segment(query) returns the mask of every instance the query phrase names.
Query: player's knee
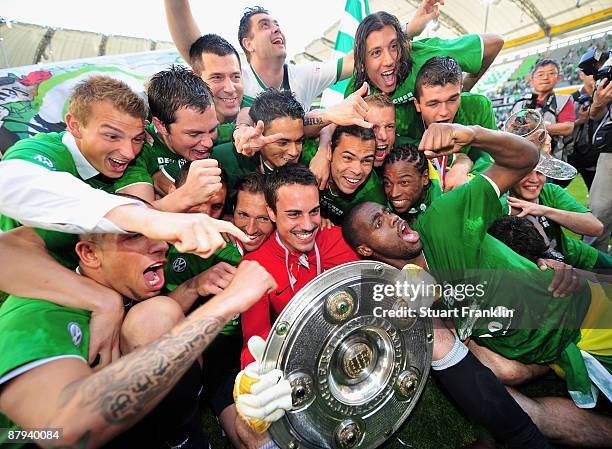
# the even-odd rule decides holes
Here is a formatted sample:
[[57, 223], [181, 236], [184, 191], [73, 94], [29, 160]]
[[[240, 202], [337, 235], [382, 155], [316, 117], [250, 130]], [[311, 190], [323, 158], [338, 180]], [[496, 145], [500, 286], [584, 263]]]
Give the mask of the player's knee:
[[434, 340], [432, 358], [434, 360], [439, 360], [445, 357], [454, 347], [456, 340], [455, 334], [448, 329], [441, 320], [434, 318], [433, 324], [434, 330]]
[[184, 319], [184, 315], [180, 306], [177, 302], [167, 297], [156, 297], [141, 302], [132, 307], [125, 317], [121, 330], [121, 350], [123, 354], [131, 352], [139, 347], [150, 343], [169, 331], [177, 324]]

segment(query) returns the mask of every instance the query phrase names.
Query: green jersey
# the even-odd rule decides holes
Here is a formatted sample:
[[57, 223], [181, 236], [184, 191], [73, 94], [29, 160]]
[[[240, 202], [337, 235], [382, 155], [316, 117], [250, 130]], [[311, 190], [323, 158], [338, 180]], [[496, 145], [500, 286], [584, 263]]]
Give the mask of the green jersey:
[[144, 128], [153, 140], [153, 144], [146, 143], [139, 154], [130, 164], [121, 178], [117, 183], [117, 190], [123, 189], [132, 185], [142, 183], [153, 184], [152, 176], [158, 171], [171, 162], [182, 159], [182, 157], [168, 148], [158, 135], [153, 124], [149, 124]]
[[[9, 296], [0, 308], [0, 373], [0, 387], [11, 379], [39, 365], [44, 359], [55, 358], [79, 358], [86, 364], [88, 359], [90, 313], [83, 310], [63, 307], [46, 301]], [[4, 443], [10, 443], [6, 429], [15, 431], [19, 428], [0, 412], [0, 446]]]
[[[67, 172], [94, 188], [103, 190], [112, 194], [117, 188], [115, 184], [116, 180], [105, 177], [97, 172], [85, 159], [76, 147], [70, 149], [64, 142], [68, 142], [71, 138], [65, 132], [57, 133], [39, 134], [33, 137], [19, 141], [7, 151], [3, 158], [3, 161], [18, 159], [33, 163], [52, 171]], [[34, 228], [36, 232], [42, 237], [50, 254], [62, 264], [70, 268], [74, 268], [79, 264], [74, 248], [78, 240], [78, 235]], [[5, 216], [0, 216], [0, 226], [4, 232], [19, 225], [17, 221]]]
[[[502, 206], [492, 185], [484, 176], [477, 176], [474, 180], [440, 197], [416, 220], [412, 228], [420, 233], [425, 259], [434, 277], [450, 287], [449, 294], [445, 294], [443, 300], [449, 308], [458, 310], [457, 316], [453, 316], [459, 337], [463, 339], [470, 336], [478, 343], [510, 359], [515, 359], [524, 363], [559, 364], [564, 370], [571, 390], [589, 390], [588, 374], [582, 358], [571, 356], [580, 338], [580, 326], [586, 316], [591, 300], [591, 290], [587, 288], [562, 298], [554, 298], [548, 290], [554, 270], [541, 271], [537, 265], [519, 255], [487, 233], [487, 229], [502, 213]], [[610, 361], [591, 354], [604, 364]], [[471, 295], [466, 293], [471, 284]]]
[[[324, 217], [330, 219], [334, 224], [341, 225], [344, 213], [359, 203], [370, 201], [385, 205], [386, 199], [382, 183], [376, 172], [372, 169], [371, 173], [362, 185], [353, 193], [349, 195], [342, 193], [334, 193], [330, 188], [326, 188], [324, 191], [320, 192], [320, 200], [321, 212]], [[318, 142], [315, 140], [307, 140], [303, 146], [300, 162], [307, 166], [315, 155], [318, 148]]]
[[[228, 244], [226, 247], [218, 250], [210, 257], [206, 259], [200, 257], [192, 254], [179, 253], [173, 245], [168, 252], [168, 262], [165, 267], [165, 288], [169, 291], [173, 291], [181, 284], [215, 265], [220, 262], [225, 262], [236, 267], [242, 258], [241, 249], [234, 245]], [[237, 315], [224, 326], [220, 333], [228, 335], [235, 335], [241, 333], [240, 315]]]
[[[460, 37], [456, 39], [448, 40], [437, 38], [424, 39], [412, 42], [412, 48], [410, 54], [412, 65], [406, 79], [399, 83], [391, 97], [396, 107], [396, 119], [397, 133], [401, 136], [405, 136], [419, 139], [423, 132], [422, 121], [417, 112], [413, 103], [416, 76], [421, 67], [431, 58], [437, 56], [451, 56], [456, 59], [464, 72], [477, 73], [481, 69], [482, 61], [482, 44], [480, 36], [475, 34]], [[345, 92], [345, 97], [349, 95], [355, 91], [355, 75], [352, 76]], [[370, 83], [370, 94], [381, 92]]]
[[[555, 222], [545, 217], [536, 217], [540, 223], [551, 244], [551, 248], [555, 249], [565, 256], [565, 262], [576, 268], [590, 270], [594, 268], [598, 258], [598, 250], [576, 239], [567, 236], [562, 230], [562, 226]], [[553, 208], [566, 211], [582, 213], [590, 212], [590, 210], [580, 204], [568, 193], [561, 186], [551, 183], [545, 183], [541, 191], [538, 199], [540, 204]], [[510, 213], [509, 207], [506, 201], [507, 195], [501, 198], [503, 211], [506, 215]]]

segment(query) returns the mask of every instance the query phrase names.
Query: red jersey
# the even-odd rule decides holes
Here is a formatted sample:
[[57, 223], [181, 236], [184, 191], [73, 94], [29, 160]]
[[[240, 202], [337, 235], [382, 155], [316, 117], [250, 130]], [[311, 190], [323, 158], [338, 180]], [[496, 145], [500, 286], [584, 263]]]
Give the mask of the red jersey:
[[358, 256], [343, 239], [340, 227], [334, 226], [330, 229], [319, 230], [315, 239], [315, 247], [307, 254], [294, 254], [285, 249], [275, 231], [260, 248], [247, 254], [242, 260], [254, 260], [260, 263], [274, 278], [277, 284], [276, 290], [265, 295], [247, 311], [241, 315], [243, 339], [243, 348], [241, 356], [241, 364], [243, 368], [254, 360], [246, 345], [251, 336], [258, 335], [266, 339], [276, 318], [297, 292], [320, 273], [344, 263], [360, 260]]

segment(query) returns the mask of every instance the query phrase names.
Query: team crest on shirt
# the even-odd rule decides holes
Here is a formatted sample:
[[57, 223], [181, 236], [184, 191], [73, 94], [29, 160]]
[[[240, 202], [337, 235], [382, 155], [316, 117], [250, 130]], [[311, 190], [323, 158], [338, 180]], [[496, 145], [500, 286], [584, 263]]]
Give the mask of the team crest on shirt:
[[42, 163], [50, 168], [54, 168], [54, 165], [52, 161], [48, 158], [44, 156], [40, 155], [36, 155], [32, 158], [35, 160]]
[[177, 272], [178, 273], [183, 272], [186, 268], [187, 264], [186, 260], [182, 257], [177, 257], [172, 264], [173, 271]]
[[83, 334], [81, 328], [79, 324], [75, 322], [70, 322], [67, 327], [68, 331], [75, 346], [79, 347], [82, 341]]

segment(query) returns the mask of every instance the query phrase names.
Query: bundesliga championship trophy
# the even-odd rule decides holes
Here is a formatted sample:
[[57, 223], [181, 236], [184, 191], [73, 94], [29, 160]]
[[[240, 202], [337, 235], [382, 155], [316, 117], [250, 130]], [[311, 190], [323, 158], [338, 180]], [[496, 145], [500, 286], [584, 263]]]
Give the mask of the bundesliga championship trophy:
[[[401, 270], [379, 262], [361, 261], [341, 265], [322, 274], [298, 292], [276, 320], [268, 338], [263, 363], [266, 370], [276, 368], [281, 369], [292, 388], [292, 409], [269, 429], [272, 437], [281, 448], [337, 449], [374, 448], [380, 445], [398, 429], [412, 411], [425, 385], [432, 357], [433, 331], [431, 318], [419, 317], [419, 309], [427, 309], [434, 299], [433, 295], [426, 295], [426, 286], [435, 284], [433, 278], [419, 267]], [[397, 286], [421, 285], [421, 294], [398, 294]]]

